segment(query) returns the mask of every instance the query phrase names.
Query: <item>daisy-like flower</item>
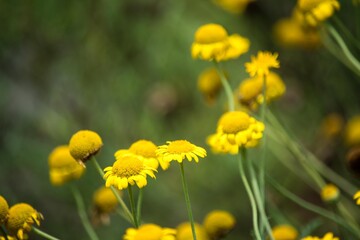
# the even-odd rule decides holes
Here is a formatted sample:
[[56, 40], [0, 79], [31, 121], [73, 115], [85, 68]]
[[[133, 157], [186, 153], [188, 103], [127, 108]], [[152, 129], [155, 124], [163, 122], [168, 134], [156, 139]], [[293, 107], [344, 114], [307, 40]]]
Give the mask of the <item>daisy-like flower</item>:
[[0, 225], [2, 225], [6, 220], [8, 216], [9, 208], [8, 204], [5, 198], [0, 195]]
[[10, 235], [16, 236], [17, 238], [21, 240], [23, 239], [27, 239], [27, 235], [26, 233], [31, 231], [32, 225], [36, 224], [38, 227], [40, 224], [40, 219], [41, 221], [44, 217], [31, 206], [29, 204], [23, 203], [13, 205], [9, 210], [8, 218], [6, 222], [6, 229], [9, 231]]
[[152, 168], [146, 164], [142, 158], [136, 155], [130, 154], [132, 155], [125, 155], [117, 158], [113, 166], [107, 167], [104, 170], [105, 173], [104, 178], [106, 181], [106, 187], [114, 186], [120, 190], [128, 188], [128, 184], [132, 185], [136, 185], [141, 188], [147, 185], [147, 180], [146, 178], [148, 174], [151, 178], [155, 178], [154, 172], [156, 172], [156, 169]]
[[[246, 79], [240, 83], [236, 94], [239, 102], [244, 106], [249, 108], [252, 110], [256, 110], [260, 104], [262, 104], [264, 100], [264, 97], [262, 93], [263, 83], [263, 78], [260, 76], [254, 76], [256, 77]], [[269, 103], [274, 100], [280, 98], [286, 92], [286, 87], [284, 83], [279, 75], [275, 73], [270, 71], [266, 79], [266, 102]]]
[[215, 3], [225, 10], [226, 11], [227, 11], [234, 14], [239, 14], [243, 13], [249, 3], [253, 2], [255, 0], [215, 0]]
[[102, 224], [108, 224], [110, 223], [110, 219], [109, 214], [113, 212], [114, 212], [118, 205], [118, 201], [115, 195], [111, 189], [109, 188], [104, 187], [100, 187], [94, 192], [93, 197], [92, 206], [93, 204], [92, 216], [93, 214], [92, 221], [95, 224], [101, 223]]
[[218, 61], [223, 61], [239, 57], [243, 53], [247, 52], [250, 44], [249, 40], [244, 38], [239, 35], [233, 35], [229, 37], [227, 32], [224, 27], [218, 24], [210, 23], [199, 27], [195, 33], [194, 42], [192, 45], [191, 52], [193, 58], [196, 59], [198, 58], [204, 60], [210, 61], [214, 60]]
[[340, 3], [336, 0], [298, 0], [297, 7], [297, 12], [298, 18], [302, 22], [311, 26], [316, 26], [320, 23], [331, 17], [334, 14], [335, 10], [339, 10], [340, 8]]
[[281, 224], [283, 225], [278, 225], [273, 228], [272, 230], [272, 234], [275, 240], [297, 240], [299, 235], [298, 231], [293, 227], [289, 225], [285, 224]]
[[312, 236], [308, 236], [304, 238], [300, 239], [303, 240], [341, 240], [337, 237], [334, 237], [333, 233], [329, 232], [327, 233], [321, 238]]
[[[190, 222], [184, 222], [177, 226], [176, 230], [177, 230], [176, 240], [192, 240], [193, 238], [192, 230]], [[198, 223], [194, 223], [194, 224], [196, 235], [197, 240], [209, 240], [211, 239], [208, 235], [204, 227]]]
[[324, 202], [333, 202], [339, 199], [340, 195], [340, 191], [339, 191], [338, 187], [333, 184], [326, 184], [322, 189], [321, 193], [321, 197]]
[[260, 76], [269, 75], [269, 69], [272, 68], [279, 68], [280, 66], [278, 59], [277, 61], [278, 56], [277, 52], [273, 54], [269, 52], [263, 51], [259, 51], [257, 55], [258, 56], [251, 56], [251, 62], [249, 62], [245, 63], [245, 67], [247, 72], [249, 73], [251, 77], [253, 77], [257, 75]]
[[220, 239], [226, 236], [235, 226], [236, 221], [234, 216], [230, 213], [226, 211], [220, 210], [214, 210], [207, 214], [204, 219], [203, 224], [204, 227], [209, 236], [213, 239]]
[[263, 123], [258, 121], [254, 118], [250, 116], [246, 113], [241, 111], [234, 111], [230, 112], [227, 112], [221, 116], [218, 122], [217, 131], [218, 137], [221, 145], [231, 145], [239, 147], [253, 147], [257, 145], [259, 140], [262, 138], [265, 127]]
[[194, 159], [196, 163], [199, 162], [199, 157], [204, 158], [206, 155], [206, 150], [193, 144], [186, 140], [177, 140], [173, 141], [167, 141], [166, 145], [159, 146], [156, 152], [159, 157], [168, 162], [175, 160], [180, 163], [182, 163], [185, 158], [189, 161], [191, 161]]
[[218, 95], [219, 94], [222, 87], [222, 83], [221, 82], [220, 77], [216, 69], [217, 68], [208, 68], [199, 75], [197, 85], [200, 92], [201, 92], [205, 99], [208, 104], [213, 104]]
[[125, 235], [123, 236], [123, 240], [176, 240], [176, 230], [171, 228], [163, 228], [155, 224], [142, 224], [138, 229], [132, 228], [128, 228], [126, 231]]
[[77, 132], [71, 137], [69, 144], [69, 149], [70, 153], [79, 163], [85, 167], [84, 163], [98, 152], [100, 151], [100, 150], [103, 145], [101, 137], [95, 132], [88, 130], [81, 130]]
[[360, 205], [360, 190], [358, 191], [354, 194], [353, 198], [356, 202], [357, 205]]
[[52, 185], [57, 186], [63, 185], [63, 184], [72, 180], [78, 179], [81, 177], [85, 170], [71, 155], [69, 151], [69, 146], [63, 145], [55, 148], [49, 155], [48, 159], [49, 171], [50, 181]]

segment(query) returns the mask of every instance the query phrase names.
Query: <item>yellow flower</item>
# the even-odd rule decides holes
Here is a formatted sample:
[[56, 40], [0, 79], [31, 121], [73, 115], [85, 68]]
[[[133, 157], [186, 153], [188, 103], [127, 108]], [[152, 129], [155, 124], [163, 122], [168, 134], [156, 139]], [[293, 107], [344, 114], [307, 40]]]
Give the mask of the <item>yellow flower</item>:
[[205, 99], [208, 104], [212, 104], [218, 95], [222, 87], [222, 84], [216, 68], [208, 68], [199, 75], [198, 80], [198, 88], [199, 90], [203, 95]]
[[344, 125], [344, 121], [342, 117], [339, 114], [335, 113], [331, 113], [324, 118], [321, 124], [321, 133], [326, 139], [330, 139], [335, 137], [339, 135], [340, 134], [342, 130]]
[[27, 235], [26, 232], [30, 232], [33, 224], [40, 225], [40, 219], [41, 221], [44, 217], [31, 206], [28, 204], [24, 203], [20, 203], [12, 206], [9, 210], [8, 221], [7, 219], [6, 225], [6, 229], [9, 231], [10, 235], [17, 236], [18, 239], [27, 239]]
[[360, 115], [356, 115], [350, 119], [349, 120], [346, 125], [345, 130], [345, 141], [348, 146], [351, 146], [360, 145]]
[[246, 8], [248, 4], [254, 1], [255, 0], [214, 0], [217, 5], [218, 5], [225, 10], [231, 13], [236, 14], [242, 13]]
[[[255, 77], [246, 79], [240, 83], [237, 92], [238, 99], [241, 104], [251, 109], [252, 110], [256, 110], [261, 103], [265, 100], [262, 93], [263, 83], [263, 77], [257, 76]], [[266, 102], [269, 103], [274, 100], [280, 97], [285, 93], [286, 89], [285, 85], [280, 76], [273, 72], [269, 72], [266, 78]]]
[[213, 61], [211, 60], [222, 61], [233, 59], [238, 57], [243, 53], [247, 52], [250, 44], [248, 40], [244, 38], [239, 35], [233, 35], [229, 37], [227, 32], [223, 26], [216, 24], [210, 23], [202, 26], [195, 32], [194, 43], [192, 44], [191, 53], [194, 59], [198, 58], [204, 60]]
[[272, 53], [264, 51], [259, 51], [256, 57], [255, 56], [251, 56], [251, 62], [249, 62], [245, 63], [246, 70], [250, 75], [252, 77], [257, 76], [255, 75], [261, 76], [268, 75], [269, 73], [269, 68], [278, 68], [280, 67], [279, 62], [277, 59], [278, 55], [277, 53], [272, 54]]
[[336, 0], [298, 0], [297, 9], [301, 17], [301, 19], [304, 23], [309, 25], [312, 26], [316, 26], [320, 23], [324, 21], [333, 15], [335, 10], [338, 10], [340, 7], [340, 3]]
[[347, 164], [348, 168], [352, 171], [352, 173], [359, 177], [360, 177], [360, 146], [356, 146], [352, 148], [348, 151], [348, 152], [346, 156]]
[[154, 171], [155, 173], [156, 169], [154, 169], [145, 164], [143, 159], [135, 155], [125, 155], [117, 158], [117, 159], [113, 165], [104, 169], [105, 173], [104, 178], [106, 181], [106, 187], [114, 186], [120, 190], [128, 188], [128, 184], [133, 185], [137, 185], [140, 189], [148, 184], [146, 178], [148, 174], [151, 178], [155, 178]]
[[332, 202], [338, 200], [340, 195], [340, 191], [339, 191], [338, 187], [333, 184], [326, 184], [322, 189], [321, 193], [321, 197], [324, 202]]
[[235, 226], [236, 221], [234, 216], [230, 213], [226, 211], [218, 210], [214, 210], [207, 214], [204, 219], [203, 225], [205, 229], [209, 236], [213, 239], [219, 239], [225, 237]]
[[302, 240], [341, 240], [337, 237], [335, 237], [334, 238], [333, 233], [329, 232], [330, 233], [326, 233], [322, 238], [310, 236], [300, 239]]
[[171, 228], [162, 228], [159, 226], [155, 224], [142, 224], [138, 229], [134, 228], [128, 228], [126, 231], [125, 235], [123, 236], [123, 240], [176, 240], [175, 236], [176, 234], [176, 230]]
[[69, 147], [70, 153], [77, 161], [85, 167], [84, 163], [99, 151], [103, 145], [101, 137], [95, 132], [88, 130], [81, 130], [74, 134], [71, 138], [69, 143]]
[[9, 207], [7, 202], [5, 198], [0, 195], [0, 225], [2, 225], [6, 220], [8, 216]]
[[286, 18], [282, 19], [275, 23], [273, 30], [274, 37], [276, 42], [280, 45], [284, 47], [299, 47], [309, 49], [307, 48], [311, 48], [320, 47], [321, 43], [320, 35], [318, 30], [313, 28], [305, 27], [294, 18]]
[[223, 153], [226, 154], [230, 154], [234, 155], [238, 153], [238, 146], [236, 145], [231, 145], [223, 141], [221, 141], [220, 135], [216, 134], [211, 134], [207, 139], [207, 143], [211, 148], [212, 151], [217, 154]]
[[101, 187], [96, 190], [93, 195], [93, 200], [92, 221], [95, 225], [99, 223], [99, 222], [103, 224], [108, 224], [110, 223], [110, 219], [109, 214], [113, 212], [114, 212], [118, 205], [118, 201], [115, 195], [111, 189], [105, 187]]
[[356, 202], [357, 205], [360, 205], [360, 190], [358, 191], [354, 194], [353, 198]]
[[[176, 239], [179, 240], [193, 240], [191, 225], [189, 222], [184, 222], [177, 227], [177, 232]], [[198, 240], [210, 240], [210, 238], [205, 230], [205, 228], [199, 224], [198, 223], [194, 223], [195, 231], [197, 239]]]
[[234, 111], [230, 112], [225, 112], [218, 121], [217, 132], [219, 139], [221, 145], [234, 145], [238, 147], [253, 147], [257, 145], [259, 140], [262, 138], [265, 127], [263, 123], [258, 121], [244, 112], [240, 111]]
[[63, 184], [72, 180], [78, 179], [81, 177], [85, 170], [71, 155], [69, 151], [69, 147], [65, 145], [56, 147], [50, 154], [48, 158], [49, 170], [50, 181], [52, 185], [57, 186], [63, 185]]
[[279, 225], [275, 226], [272, 230], [272, 234], [275, 240], [297, 240], [299, 234], [297, 230], [293, 227], [289, 225], [283, 224], [284, 225]]
[[159, 146], [156, 152], [159, 157], [168, 162], [175, 160], [179, 162], [180, 164], [185, 158], [189, 161], [193, 161], [191, 160], [194, 159], [196, 163], [200, 161], [198, 157], [204, 158], [206, 155], [206, 150], [193, 144], [186, 140], [176, 140], [174, 141], [167, 141], [166, 145]]

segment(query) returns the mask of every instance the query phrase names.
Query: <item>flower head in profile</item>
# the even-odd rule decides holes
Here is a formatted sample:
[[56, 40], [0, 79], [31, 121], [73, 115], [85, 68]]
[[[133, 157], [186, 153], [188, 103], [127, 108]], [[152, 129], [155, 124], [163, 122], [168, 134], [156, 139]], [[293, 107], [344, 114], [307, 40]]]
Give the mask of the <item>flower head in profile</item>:
[[64, 184], [72, 180], [78, 179], [81, 177], [85, 170], [71, 155], [69, 151], [69, 147], [66, 145], [62, 145], [57, 147], [50, 153], [48, 158], [49, 172], [50, 180], [51, 184], [55, 186], [59, 186]]
[[147, 175], [155, 179], [155, 175], [156, 169], [153, 168], [147, 165], [144, 160], [136, 155], [130, 154], [132, 155], [126, 155], [118, 157], [116, 161], [114, 162], [113, 166], [106, 167], [104, 170], [105, 173], [104, 178], [106, 181], [106, 187], [114, 186], [120, 190], [125, 189], [130, 185], [136, 185], [141, 188], [147, 185]]
[[199, 157], [204, 158], [206, 155], [206, 150], [193, 144], [186, 140], [176, 140], [174, 141], [167, 141], [167, 144], [158, 147], [157, 152], [156, 150], [157, 155], [165, 161], [170, 162], [174, 160], [175, 160], [180, 163], [182, 163], [185, 158], [189, 161], [191, 161], [194, 159], [197, 164], [199, 161]]
[[[192, 240], [193, 238], [193, 236], [190, 222], [186, 222], [179, 224], [176, 229], [177, 231], [176, 239], [179, 240]], [[209, 240], [211, 239], [207, 233], [204, 227], [198, 223], [195, 222], [194, 224], [197, 240]]]
[[6, 220], [8, 216], [9, 208], [8, 204], [5, 198], [0, 195], [0, 225], [2, 225]]
[[[237, 93], [237, 97], [240, 104], [252, 110], [256, 110], [264, 101], [264, 97], [262, 92], [263, 88], [263, 78], [259, 76], [254, 76], [256, 77], [246, 79], [241, 82], [238, 88]], [[276, 99], [277, 99], [284, 95], [285, 91], [286, 91], [286, 87], [284, 83], [279, 75], [275, 73], [270, 71], [266, 79], [266, 102], [269, 103]]]
[[31, 206], [28, 204], [24, 203], [20, 203], [12, 206], [9, 210], [8, 218], [6, 224], [6, 229], [9, 231], [10, 235], [16, 236], [17, 238], [21, 240], [23, 239], [27, 239], [27, 232], [31, 232], [32, 225], [36, 224], [38, 227], [40, 224], [40, 219], [41, 221], [44, 217]]
[[118, 201], [114, 193], [111, 188], [103, 187], [98, 188], [94, 193], [93, 196], [93, 223], [96, 223], [95, 224], [99, 222], [103, 224], [107, 224], [111, 222], [110, 221], [109, 214], [115, 211], [115, 210], [118, 205]]
[[233, 14], [239, 14], [243, 13], [249, 3], [253, 2], [255, 0], [215, 0], [215, 3], [226, 11]]
[[171, 228], [163, 228], [155, 224], [142, 224], [138, 229], [134, 228], [128, 228], [126, 231], [125, 235], [123, 236], [123, 240], [176, 240], [176, 230]]
[[235, 226], [236, 221], [234, 216], [230, 213], [226, 211], [220, 210], [213, 210], [205, 216], [203, 223], [203, 225], [205, 229], [209, 236], [213, 239], [220, 239], [225, 237]]
[[257, 55], [258, 56], [251, 56], [251, 62], [249, 62], [245, 63], [245, 67], [247, 72], [249, 73], [251, 77], [269, 75], [269, 69], [272, 68], [279, 68], [280, 66], [278, 59], [277, 61], [278, 56], [277, 52], [273, 54], [269, 52], [264, 51], [259, 51]]
[[217, 131], [218, 138], [221, 145], [227, 145], [239, 147], [252, 147], [256, 146], [261, 138], [262, 138], [265, 127], [263, 123], [258, 121], [254, 118], [250, 116], [246, 113], [241, 111], [234, 111], [230, 112], [227, 112], [221, 116], [218, 122]]
[[275, 240], [297, 240], [299, 235], [298, 231], [293, 227], [291, 225], [283, 224], [282, 225], [278, 225], [272, 228], [272, 234]]
[[98, 152], [99, 152], [101, 148], [103, 145], [101, 137], [95, 132], [88, 130], [81, 130], [77, 132], [71, 137], [69, 144], [69, 150], [71, 155], [81, 164], [85, 167], [84, 163]]
[[322, 189], [321, 193], [321, 197], [324, 202], [333, 202], [339, 199], [340, 195], [340, 191], [337, 186], [336, 186], [333, 184], [326, 184]]
[[354, 194], [353, 198], [356, 202], [357, 205], [360, 205], [360, 190], [358, 191]]
[[218, 62], [236, 58], [242, 54], [248, 51], [250, 43], [248, 39], [244, 38], [239, 35], [235, 35], [229, 36], [227, 32], [224, 27], [218, 24], [211, 23], [200, 26], [195, 33], [194, 40], [191, 50], [192, 57], [195, 59], [200, 59], [208, 61], [214, 60]]
[[297, 14], [300, 21], [308, 25], [312, 26], [316, 26], [320, 23], [331, 17], [334, 13], [335, 11], [340, 9], [340, 3], [336, 0], [298, 0], [297, 7]]
[[329, 232], [327, 233], [321, 238], [312, 236], [308, 236], [304, 238], [300, 239], [303, 240], [341, 240], [337, 237], [334, 237], [333, 233]]
[[211, 67], [213, 68], [209, 68], [204, 71], [199, 75], [197, 85], [200, 92], [201, 92], [205, 99], [208, 104], [213, 104], [215, 100], [219, 94], [222, 87], [220, 77], [216, 69], [216, 68]]

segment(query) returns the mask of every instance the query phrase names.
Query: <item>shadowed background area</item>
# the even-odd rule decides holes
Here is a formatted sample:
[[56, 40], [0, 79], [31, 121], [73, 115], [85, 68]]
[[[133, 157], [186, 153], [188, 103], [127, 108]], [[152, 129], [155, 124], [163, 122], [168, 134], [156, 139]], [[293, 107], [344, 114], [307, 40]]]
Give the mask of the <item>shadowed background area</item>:
[[[134, 0], [130, 1], [71, 1], [41, 0], [28, 1], [0, 1], [0, 107], [1, 111], [0, 128], [0, 194], [6, 198], [10, 205], [20, 202], [27, 202], [44, 215], [41, 229], [62, 239], [88, 239], [77, 214], [75, 203], [68, 186], [54, 187], [49, 183], [48, 156], [54, 147], [68, 143], [72, 134], [81, 129], [90, 129], [97, 132], [102, 138], [104, 146], [96, 158], [102, 167], [110, 166], [114, 160], [114, 152], [121, 148], [128, 148], [135, 140], [148, 139], [161, 146], [168, 140], [186, 139], [208, 150], [208, 157], [198, 163], [185, 163], [185, 169], [188, 179], [195, 220], [201, 223], [206, 213], [214, 209], [230, 210], [239, 222], [227, 239], [248, 239], [251, 226], [249, 203], [238, 174], [236, 163], [231, 156], [213, 155], [206, 144], [205, 137], [214, 132], [218, 118], [226, 108], [225, 97], [223, 93], [213, 106], [208, 106], [196, 89], [198, 74], [212, 63], [191, 59], [190, 49], [196, 29], [201, 25], [212, 22], [222, 24], [231, 33], [237, 33], [251, 40], [250, 51], [239, 59], [224, 63], [234, 89], [246, 76], [244, 63], [259, 50], [278, 51], [281, 68], [277, 71], [282, 77], [287, 86], [287, 94], [272, 106], [291, 131], [309, 147], [316, 145], [316, 134], [322, 119], [328, 112], [339, 112], [345, 119], [359, 112], [359, 80], [323, 48], [303, 50], [295, 49], [285, 49], [276, 44], [272, 35], [272, 26], [278, 19], [289, 15], [296, 2], [283, 0], [252, 2], [242, 16], [230, 14], [209, 1]], [[175, 227], [187, 219], [178, 166], [174, 165], [166, 172], [159, 170], [156, 180], [150, 180], [144, 191], [143, 220], [167, 227]], [[104, 183], [90, 164], [84, 176], [76, 182], [85, 199], [86, 207], [90, 209], [93, 191]], [[283, 179], [284, 167], [269, 153], [269, 170], [274, 177], [279, 177], [285, 185], [309, 191], [308, 198], [316, 201], [317, 195], [305, 187], [293, 175]], [[111, 225], [96, 227], [100, 239], [120, 239], [129, 224], [117, 215], [113, 215]], [[310, 217], [296, 209], [292, 203], [287, 202], [282, 207], [289, 212], [289, 218], [301, 225]], [[340, 15], [345, 21], [351, 21], [346, 13], [352, 11], [350, 3], [344, 3]], [[341, 162], [332, 164], [345, 174], [349, 174]], [[275, 192], [270, 191], [275, 203], [281, 203]], [[256, 158], [259, 154], [254, 150], [251, 154]], [[277, 216], [275, 204], [272, 208]]]

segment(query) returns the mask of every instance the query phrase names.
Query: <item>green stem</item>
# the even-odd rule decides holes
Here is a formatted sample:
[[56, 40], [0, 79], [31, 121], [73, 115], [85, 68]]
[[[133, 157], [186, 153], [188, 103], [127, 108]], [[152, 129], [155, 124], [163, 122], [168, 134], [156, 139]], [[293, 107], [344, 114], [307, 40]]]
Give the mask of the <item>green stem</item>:
[[195, 240], [197, 239], [196, 236], [195, 226], [192, 212], [188, 189], [185, 177], [183, 162], [182, 162], [178, 165], [180, 165], [180, 169], [182, 182], [183, 191], [184, 193], [188, 216], [191, 226], [193, 238]]
[[306, 201], [300, 198], [283, 187], [279, 184], [272, 178], [269, 176], [266, 177], [276, 190], [277, 190], [283, 195], [302, 207], [323, 217], [333, 221], [342, 226], [351, 232], [356, 236], [360, 236], [360, 229], [353, 228], [347, 224], [347, 222], [342, 219], [341, 216], [335, 214]]
[[342, 202], [338, 202], [337, 204], [337, 208], [339, 212], [343, 217], [349, 225], [355, 229], [360, 229], [360, 227], [357, 222], [353, 216], [347, 209], [343, 204]]
[[3, 234], [3, 236], [4, 236], [6, 240], [8, 240], [7, 233], [4, 226], [2, 225], [0, 225], [0, 229]]
[[224, 88], [226, 96], [227, 96], [229, 108], [229, 111], [234, 111], [235, 109], [233, 95], [231, 87], [225, 75], [218, 62], [217, 61], [213, 61], [214, 63], [220, 78], [222, 84]]
[[249, 160], [251, 159], [247, 159], [245, 149], [242, 149], [243, 153], [244, 159], [246, 159], [248, 170], [250, 174], [250, 178], [253, 191], [255, 199], [256, 202], [260, 213], [261, 219], [260, 224], [260, 228], [261, 230], [261, 226], [265, 226], [267, 233], [271, 240], [275, 240], [272, 234], [272, 230], [265, 211], [264, 202], [265, 202], [263, 196], [261, 195], [258, 183], [256, 179], [255, 170], [254, 172], [253, 163]]
[[134, 200], [132, 191], [132, 187], [130, 184], [127, 189], [128, 189], [128, 191], [130, 203], [131, 208], [132, 216], [134, 220], [135, 227], [137, 228], [139, 227], [138, 222], [136, 216], [136, 212]]
[[32, 230], [37, 234], [47, 239], [52, 240], [59, 240], [59, 239], [48, 234], [33, 226], [32, 225]]
[[254, 231], [255, 236], [257, 240], [261, 240], [262, 238], [259, 230], [258, 223], [258, 216], [256, 204], [251, 188], [246, 177], [243, 165], [243, 161], [246, 161], [246, 157], [245, 150], [243, 152], [241, 149], [240, 153], [239, 161], [239, 168], [240, 176], [242, 180], [249, 198], [252, 210], [253, 225]]
[[89, 236], [91, 240], [99, 240], [94, 230], [91, 225], [87, 215], [86, 212], [84, 204], [83, 199], [78, 189], [75, 185], [71, 185], [71, 189], [76, 202], [77, 207], [79, 216], [85, 229]]
[[143, 189], [141, 188], [140, 187], [139, 192], [137, 204], [137, 211], [136, 209], [137, 214], [136, 218], [138, 222], [138, 224], [142, 225], [141, 224], [141, 209], [142, 205], [143, 193]]
[[353, 35], [349, 30], [335, 14], [333, 17], [332, 15], [332, 19], [346, 36], [354, 45], [356, 48], [360, 49], [360, 44], [359, 42]]
[[[135, 223], [132, 214], [121, 197], [118, 191], [112, 186], [110, 186], [110, 188], [114, 194], [116, 198], [123, 210], [125, 214], [125, 215], [124, 219], [135, 226]], [[94, 156], [91, 159], [100, 176], [103, 178], [104, 174], [102, 169]]]

